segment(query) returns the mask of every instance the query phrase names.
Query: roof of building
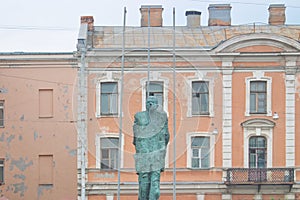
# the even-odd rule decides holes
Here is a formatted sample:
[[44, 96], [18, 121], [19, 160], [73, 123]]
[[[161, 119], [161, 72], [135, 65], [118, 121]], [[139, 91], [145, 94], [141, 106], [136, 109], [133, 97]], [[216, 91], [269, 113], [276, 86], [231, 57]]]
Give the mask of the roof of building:
[[[269, 33], [287, 37], [294, 40], [299, 41], [300, 35], [300, 25], [281, 25], [279, 26], [256, 24], [247, 25], [229, 26], [203, 26], [190, 28], [185, 26], [175, 26], [175, 44], [176, 48], [196, 48], [211, 49], [217, 46], [224, 41], [236, 36], [255, 33]], [[173, 48], [173, 27], [167, 26], [161, 27], [138, 27], [125, 27], [125, 47], [128, 48], [140, 49], [148, 48], [148, 30], [150, 30], [150, 45], [151, 49], [160, 48]], [[123, 27], [119, 26], [95, 26], [92, 34], [89, 34], [93, 40], [88, 42], [94, 48], [122, 48], [122, 37]]]

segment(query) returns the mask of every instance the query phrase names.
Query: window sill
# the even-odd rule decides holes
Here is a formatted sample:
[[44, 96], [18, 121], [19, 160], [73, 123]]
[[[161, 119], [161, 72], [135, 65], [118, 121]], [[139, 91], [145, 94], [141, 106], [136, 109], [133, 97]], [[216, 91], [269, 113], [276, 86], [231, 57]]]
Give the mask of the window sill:
[[39, 119], [46, 119], [53, 118], [53, 116], [39, 116]]
[[212, 168], [214, 167], [201, 168], [197, 168], [187, 167], [188, 170], [197, 171], [195, 170], [202, 171], [206, 171], [214, 169]]
[[52, 184], [39, 184], [39, 187], [50, 189], [51, 189], [55, 186]]
[[249, 113], [250, 117], [252, 115], [257, 115], [266, 116], [268, 114], [266, 113]]
[[120, 116], [117, 114], [115, 115], [101, 115], [95, 116], [98, 118], [117, 118]]
[[107, 169], [95, 168], [100, 172], [116, 172], [119, 170], [117, 169]]
[[213, 117], [208, 113], [206, 114], [192, 114], [187, 117]]

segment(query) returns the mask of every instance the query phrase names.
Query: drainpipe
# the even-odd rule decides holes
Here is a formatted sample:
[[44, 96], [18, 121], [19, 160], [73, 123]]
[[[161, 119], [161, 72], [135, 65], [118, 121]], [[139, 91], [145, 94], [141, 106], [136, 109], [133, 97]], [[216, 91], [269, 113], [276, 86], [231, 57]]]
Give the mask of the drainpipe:
[[87, 144], [86, 146], [87, 138], [87, 112], [86, 107], [87, 109], [87, 82], [85, 73], [86, 69], [85, 61], [86, 53], [86, 44], [88, 28], [88, 23], [83, 23], [80, 27], [79, 35], [78, 39], [77, 50], [80, 54], [80, 67], [78, 77], [78, 114], [77, 116], [78, 142], [80, 154], [78, 156], [78, 166], [81, 170], [80, 180], [81, 190], [81, 200], [86, 200], [86, 176], [85, 178], [86, 170], [86, 154]]

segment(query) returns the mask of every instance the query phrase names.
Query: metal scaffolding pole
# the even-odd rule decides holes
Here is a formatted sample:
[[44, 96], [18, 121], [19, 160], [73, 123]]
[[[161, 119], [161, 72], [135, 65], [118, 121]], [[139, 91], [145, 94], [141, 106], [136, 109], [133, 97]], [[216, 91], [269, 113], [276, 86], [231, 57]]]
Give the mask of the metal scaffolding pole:
[[175, 47], [176, 43], [175, 25], [175, 6], [173, 9], [173, 157], [173, 180], [173, 200], [176, 200], [176, 56]]
[[147, 91], [146, 98], [149, 97], [149, 92], [150, 76], [150, 7], [148, 7], [148, 41], [147, 56], [147, 65], [148, 63], [147, 72], [147, 82], [146, 87]]
[[120, 104], [119, 123], [119, 142], [118, 161], [119, 161], [118, 168], [118, 184], [117, 199], [120, 200], [120, 189], [121, 165], [121, 153], [122, 155], [121, 149], [122, 141], [123, 123], [123, 99], [124, 81], [124, 67], [125, 49], [125, 30], [126, 20], [126, 16], [127, 10], [126, 12], [126, 7], [124, 7], [124, 16], [122, 38], [122, 49], [121, 68], [121, 80], [120, 99]]

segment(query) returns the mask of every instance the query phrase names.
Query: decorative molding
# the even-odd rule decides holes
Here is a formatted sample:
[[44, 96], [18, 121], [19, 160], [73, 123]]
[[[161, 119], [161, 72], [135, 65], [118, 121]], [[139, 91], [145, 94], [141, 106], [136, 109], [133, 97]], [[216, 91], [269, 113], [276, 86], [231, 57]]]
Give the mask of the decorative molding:
[[[296, 76], [295, 78], [296, 67], [294, 66], [289, 66], [288, 68], [292, 69], [288, 71], [286, 71], [285, 82], [285, 97], [286, 101], [285, 105], [286, 121], [286, 165], [288, 167], [294, 167], [295, 165], [295, 112], [296, 114], [295, 105], [295, 82]], [[289, 63], [292, 64], [294, 63]]]
[[[210, 158], [209, 168], [215, 167], [214, 166], [214, 159], [215, 155], [214, 151], [215, 147], [215, 135], [211, 134], [213, 133], [203, 132], [191, 132], [186, 134], [187, 159], [187, 163], [186, 164], [187, 168], [192, 168], [191, 159], [192, 155], [191, 146], [191, 138], [195, 136], [204, 137], [208, 137], [210, 142], [210, 148], [209, 152]], [[201, 168], [200, 168], [198, 169], [203, 169]]]
[[223, 132], [222, 135], [223, 147], [222, 145], [223, 153], [223, 168], [230, 168], [232, 165], [232, 70], [232, 62], [223, 62], [221, 63], [225, 65], [221, 67], [229, 67], [229, 70], [223, 69], [223, 105], [224, 103], [223, 111], [223, 115], [222, 120], [223, 118], [223, 124], [222, 128]]
[[[119, 133], [98, 133], [100, 134], [96, 134], [95, 142], [96, 150], [96, 168], [100, 169], [101, 163], [101, 151], [100, 139], [102, 138], [106, 138], [110, 137], [119, 138]], [[121, 147], [121, 160], [119, 164], [120, 164], [120, 168], [123, 168], [124, 162], [124, 134], [122, 134], [121, 142], [122, 140]]]
[[242, 128], [243, 126], [244, 138], [244, 167], [248, 169], [249, 159], [249, 141], [250, 137], [255, 136], [264, 136], [267, 140], [267, 167], [272, 167], [273, 147], [272, 148], [273, 140], [273, 129], [275, 125], [276, 124], [272, 121], [267, 119], [255, 118], [257, 119], [251, 119], [241, 123]]
[[[101, 91], [101, 83], [110, 82], [116, 82], [118, 86], [118, 102], [122, 102], [120, 101], [121, 96], [120, 94], [121, 92], [120, 77], [116, 76], [116, 74], [114, 74], [110, 71], [109, 71], [105, 73], [103, 75], [96, 80], [96, 101], [95, 106], [96, 104], [96, 109], [95, 116], [98, 118], [102, 116], [101, 113]], [[118, 117], [122, 115], [120, 115], [121, 109], [120, 111], [120, 106], [118, 106], [118, 113], [117, 115], [113, 115], [113, 117]], [[107, 117], [106, 115], [105, 117]]]
[[266, 116], [272, 116], [272, 78], [270, 77], [264, 77], [264, 72], [260, 72], [256, 71], [257, 72], [253, 72], [253, 76], [252, 77], [248, 77], [245, 79], [246, 85], [246, 101], [245, 116], [250, 116], [250, 85], [251, 81], [266, 81], [267, 85], [267, 101]]
[[[198, 71], [198, 72], [195, 73], [195, 76], [192, 76], [187, 78], [187, 82], [188, 88], [186, 92], [187, 92], [187, 117], [200, 116], [202, 116], [202, 115], [196, 115], [192, 115], [192, 82], [195, 81], [207, 81], [209, 84], [209, 114], [208, 116], [210, 117], [214, 117], [214, 79], [210, 77], [206, 77], [206, 73], [205, 72], [203, 73]], [[206, 116], [208, 115], [203, 115], [204, 116]]]
[[247, 128], [259, 127], [260, 128], [272, 128], [276, 125], [273, 121], [266, 119], [258, 118], [254, 118], [256, 119], [251, 119], [246, 121], [242, 123], [241, 124], [242, 127]]
[[[150, 82], [153, 81], [159, 81], [163, 82], [163, 90], [164, 100], [163, 98], [164, 103], [163, 107], [164, 111], [168, 114], [168, 99], [169, 79], [165, 77], [162, 77], [159, 72], [152, 72], [150, 75]], [[140, 79], [140, 83], [142, 86], [142, 110], [146, 110], [146, 90], [148, 78], [147, 77]]]
[[283, 52], [295, 52], [300, 50], [300, 45], [298, 41], [286, 37], [273, 34], [263, 33], [253, 33], [251, 34], [247, 34], [236, 36], [227, 40], [221, 44], [212, 51], [217, 52], [233, 52], [241, 48], [258, 45], [264, 45], [273, 46], [282, 49]]

